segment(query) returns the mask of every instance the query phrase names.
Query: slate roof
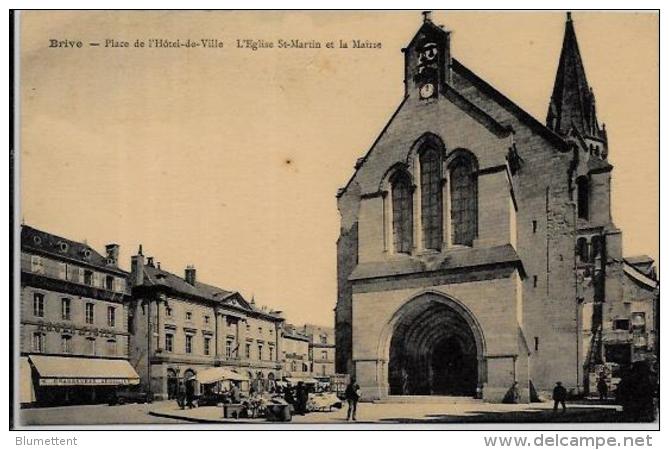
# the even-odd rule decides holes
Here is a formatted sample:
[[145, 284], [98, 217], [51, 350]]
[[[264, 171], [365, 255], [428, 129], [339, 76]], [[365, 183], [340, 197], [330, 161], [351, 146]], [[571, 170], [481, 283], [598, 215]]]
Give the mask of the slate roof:
[[106, 257], [101, 254], [87, 244], [69, 239], [46, 232], [26, 225], [22, 225], [21, 230], [21, 247], [22, 251], [27, 251], [54, 257], [56, 259], [60, 259], [72, 261], [80, 263], [84, 265], [93, 266], [109, 271], [120, 273], [127, 275], [127, 273], [116, 266], [107, 263]]
[[277, 313], [265, 311], [246, 301], [239, 292], [225, 289], [197, 281], [192, 285], [182, 278], [172, 273], [154, 266], [148, 265], [144, 265], [144, 286], [152, 287], [159, 286], [163, 286], [176, 293], [205, 300], [266, 317], [274, 319], [281, 319]]

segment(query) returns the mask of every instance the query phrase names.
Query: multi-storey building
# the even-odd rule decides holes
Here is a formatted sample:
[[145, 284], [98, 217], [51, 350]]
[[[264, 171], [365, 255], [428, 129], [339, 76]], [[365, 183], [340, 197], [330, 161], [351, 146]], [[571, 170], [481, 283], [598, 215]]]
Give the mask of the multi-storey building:
[[312, 366], [310, 356], [310, 337], [302, 332], [303, 331], [291, 324], [286, 324], [283, 330], [282, 339], [283, 337], [283, 344], [282, 348], [283, 358], [284, 376], [289, 379], [312, 378]]
[[138, 375], [128, 363], [128, 339], [126, 302], [129, 298], [128, 273], [118, 267], [119, 245], [113, 244], [106, 245], [106, 255], [102, 255], [86, 244], [61, 237], [24, 225], [21, 229], [21, 299], [20, 303], [21, 401], [25, 403], [36, 402], [44, 404], [105, 401], [115, 386], [138, 383]]
[[129, 305], [130, 359], [140, 375], [143, 386], [158, 398], [172, 398], [176, 394], [179, 380], [195, 377], [200, 370], [213, 367], [227, 367], [249, 382], [244, 386], [255, 385], [257, 389], [266, 386], [268, 381], [281, 378], [282, 330], [284, 321], [280, 313], [256, 307], [253, 302], [247, 302], [240, 293], [226, 290], [200, 282], [196, 277], [196, 269], [190, 266], [186, 268], [183, 278], [164, 270], [150, 257], [145, 259], [140, 246], [139, 254], [132, 256], [131, 267], [132, 298]]
[[[627, 339], [648, 334], [651, 319], [637, 314], [630, 322], [637, 292], [626, 298], [627, 280], [642, 278], [633, 264], [623, 264], [622, 233], [611, 220], [611, 166], [606, 128], [598, 122], [594, 94], [587, 80], [571, 16], [567, 17], [561, 55], [545, 124], [539, 121], [451, 55], [451, 32], [433, 23], [427, 12], [422, 25], [403, 51], [405, 95], [367, 154], [356, 162], [354, 175], [337, 194], [341, 223], [338, 245], [338, 298], [336, 310], [337, 371], [355, 376], [367, 401], [393, 395], [424, 394], [481, 396], [488, 401], [499, 401], [517, 381], [522, 401], [529, 401], [530, 385], [546, 393], [560, 380], [573, 393], [582, 393], [597, 362], [602, 361], [602, 342], [609, 342], [605, 352], [627, 354], [629, 347], [615, 349], [610, 339], [617, 326]], [[654, 280], [644, 280], [643, 296], [654, 289]]]
[[303, 326], [303, 331], [309, 338], [309, 351], [312, 371], [315, 378], [321, 378], [327, 381], [331, 376], [335, 374], [335, 335], [333, 327], [326, 327], [315, 325], [307, 324]]

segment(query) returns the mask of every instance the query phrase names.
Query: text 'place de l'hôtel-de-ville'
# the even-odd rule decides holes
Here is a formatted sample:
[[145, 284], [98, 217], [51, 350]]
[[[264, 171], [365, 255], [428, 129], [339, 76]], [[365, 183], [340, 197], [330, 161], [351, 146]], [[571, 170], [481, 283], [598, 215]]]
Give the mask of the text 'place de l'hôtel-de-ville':
[[622, 233], [611, 221], [611, 166], [606, 128], [597, 119], [594, 94], [588, 83], [571, 18], [567, 19], [557, 74], [544, 125], [450, 55], [450, 31], [434, 24], [428, 14], [403, 53], [405, 94], [400, 105], [367, 154], [356, 163], [353, 178], [336, 194], [341, 225], [337, 248], [337, 297], [334, 327], [288, 325], [281, 312], [260, 307], [237, 292], [203, 283], [191, 265], [178, 277], [140, 249], [131, 258], [130, 273], [119, 267], [119, 246], [110, 243], [102, 255], [86, 244], [23, 225], [21, 231], [21, 269], [19, 395], [21, 403], [57, 404], [79, 399], [104, 401], [118, 385], [139, 384], [158, 398], [174, 398], [179, 381], [210, 367], [224, 367], [236, 374], [244, 389], [283, 379], [325, 379], [336, 373], [354, 377], [364, 400], [382, 399], [391, 395], [465, 395], [497, 403], [516, 382], [522, 401], [529, 401], [531, 389], [546, 393], [559, 380], [574, 394], [590, 393], [602, 375], [613, 388], [619, 369], [639, 360], [653, 360], [657, 347], [659, 287], [652, 258], [644, 256], [622, 257]]

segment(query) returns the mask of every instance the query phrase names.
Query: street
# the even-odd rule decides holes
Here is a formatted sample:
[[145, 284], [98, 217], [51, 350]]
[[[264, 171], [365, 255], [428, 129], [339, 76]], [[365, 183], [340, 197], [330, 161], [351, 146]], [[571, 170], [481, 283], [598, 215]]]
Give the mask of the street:
[[152, 405], [142, 404], [131, 404], [110, 406], [105, 404], [23, 409], [20, 412], [21, 425], [102, 425], [127, 424], [170, 424], [185, 423], [185, 421], [171, 418], [155, 417], [148, 415], [148, 411], [161, 403], [157, 402]]

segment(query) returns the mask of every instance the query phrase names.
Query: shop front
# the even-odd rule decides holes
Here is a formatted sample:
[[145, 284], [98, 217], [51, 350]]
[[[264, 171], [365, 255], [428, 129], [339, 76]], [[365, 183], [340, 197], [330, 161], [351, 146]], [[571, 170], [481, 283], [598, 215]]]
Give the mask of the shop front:
[[124, 386], [133, 386], [139, 384], [139, 376], [132, 366], [126, 360], [118, 359], [97, 359], [36, 355], [31, 355], [28, 359], [31, 370], [36, 402], [38, 406], [46, 406], [70, 404], [87, 404], [108, 402], [117, 388]]

